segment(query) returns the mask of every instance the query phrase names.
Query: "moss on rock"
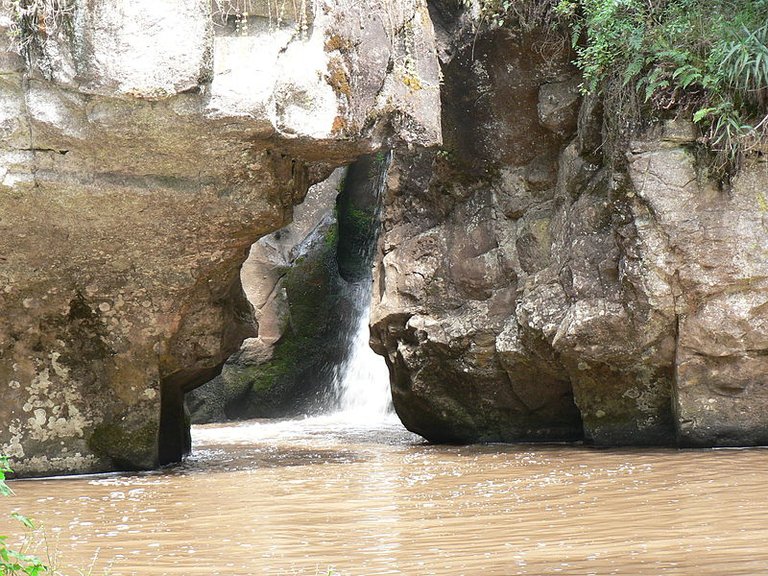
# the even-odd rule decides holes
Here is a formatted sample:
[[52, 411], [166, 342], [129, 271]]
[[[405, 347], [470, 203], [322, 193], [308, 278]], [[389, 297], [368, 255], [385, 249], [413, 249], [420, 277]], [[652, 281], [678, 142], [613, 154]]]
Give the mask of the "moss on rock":
[[370, 277], [375, 240], [378, 232], [379, 212], [379, 192], [382, 185], [381, 180], [386, 171], [388, 159], [385, 154], [380, 153], [361, 158], [348, 169], [344, 185], [337, 198], [338, 233], [339, 237], [337, 256], [339, 272], [343, 278], [355, 282]]
[[109, 459], [118, 469], [135, 470], [152, 468], [157, 466], [157, 452], [156, 447], [159, 428], [157, 422], [149, 422], [139, 427], [123, 427], [117, 423], [112, 421], [101, 423], [94, 428], [88, 442], [88, 446], [97, 456]]
[[344, 281], [339, 277], [336, 259], [338, 228], [334, 221], [319, 231], [311, 248], [302, 256], [296, 259], [293, 267], [288, 270], [281, 281], [286, 296], [287, 308], [285, 331], [274, 347], [271, 359], [259, 364], [232, 361], [225, 366], [222, 375], [224, 382], [239, 387], [247, 387], [247, 393], [236, 402], [232, 402], [225, 411], [229, 418], [270, 417], [299, 412], [318, 404], [319, 391], [328, 391], [332, 375], [330, 368], [344, 354], [345, 344], [344, 330], [339, 330], [347, 306], [343, 289]]

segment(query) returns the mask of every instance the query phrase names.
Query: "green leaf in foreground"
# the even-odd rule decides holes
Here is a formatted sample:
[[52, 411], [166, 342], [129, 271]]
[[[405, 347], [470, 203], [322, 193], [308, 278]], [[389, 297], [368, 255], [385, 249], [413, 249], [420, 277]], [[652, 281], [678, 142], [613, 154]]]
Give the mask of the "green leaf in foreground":
[[31, 519], [19, 513], [15, 512], [10, 515], [15, 519], [25, 526], [28, 530], [35, 530], [35, 525]]

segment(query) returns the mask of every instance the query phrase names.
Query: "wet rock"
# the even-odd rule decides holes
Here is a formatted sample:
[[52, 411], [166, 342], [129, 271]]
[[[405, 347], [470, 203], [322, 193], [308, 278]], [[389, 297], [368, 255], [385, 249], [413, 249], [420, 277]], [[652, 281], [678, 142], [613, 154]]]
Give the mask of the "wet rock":
[[[252, 306], [256, 329], [255, 337], [245, 339], [239, 350], [227, 359], [220, 376], [186, 394], [186, 406], [190, 410], [191, 423], [222, 422], [251, 412], [253, 416], [274, 415], [296, 399], [296, 386], [289, 386], [285, 394], [271, 393], [269, 398], [255, 398], [251, 403], [247, 398], [255, 385], [257, 396], [266, 396], [273, 383], [262, 381], [261, 372], [267, 372], [265, 364], [272, 362], [278, 341], [298, 336], [291, 329], [290, 307], [286, 286], [294, 277], [297, 282], [312, 282], [318, 285], [314, 300], [307, 306], [314, 306], [318, 315], [326, 314], [335, 304], [338, 288], [332, 281], [338, 276], [334, 271], [337, 230], [333, 209], [344, 174], [344, 169], [338, 169], [327, 179], [311, 187], [303, 203], [294, 209], [293, 222], [279, 230], [262, 238], [252, 246], [241, 271], [241, 279], [246, 296]], [[298, 362], [285, 362], [284, 372], [299, 371]], [[330, 336], [308, 329], [308, 340]], [[245, 403], [252, 407], [244, 411]], [[286, 391], [282, 386], [275, 389]]]
[[340, 276], [349, 282], [358, 282], [370, 280], [376, 241], [380, 220], [381, 191], [389, 162], [388, 154], [381, 152], [377, 154], [361, 157], [347, 168], [341, 190], [336, 200], [336, 210], [338, 221], [338, 237], [336, 257]]
[[334, 406], [335, 384], [339, 369], [350, 354], [350, 341], [357, 326], [355, 320], [359, 287], [369, 283], [379, 221], [380, 193], [389, 158], [384, 152], [359, 158], [347, 168], [338, 170], [327, 180], [312, 187], [304, 203], [296, 209], [294, 221], [288, 226], [258, 241], [243, 267], [242, 277], [248, 298], [253, 303], [259, 336], [245, 340], [239, 352], [228, 358], [219, 377], [188, 394], [187, 401], [193, 423], [260, 417], [286, 417], [309, 413]]
[[297, 209], [294, 222], [254, 244], [241, 274], [248, 298], [253, 305], [257, 336], [245, 340], [239, 350], [226, 361], [220, 376], [188, 394], [187, 401], [193, 423], [220, 421], [253, 417], [282, 417], [293, 415], [310, 404], [321, 391], [326, 391], [333, 375], [332, 368], [344, 354], [343, 319], [345, 306], [343, 289], [345, 282], [340, 278], [336, 262], [338, 227], [334, 214], [336, 197], [343, 181], [344, 170], [337, 170], [329, 179], [312, 187], [305, 202]]

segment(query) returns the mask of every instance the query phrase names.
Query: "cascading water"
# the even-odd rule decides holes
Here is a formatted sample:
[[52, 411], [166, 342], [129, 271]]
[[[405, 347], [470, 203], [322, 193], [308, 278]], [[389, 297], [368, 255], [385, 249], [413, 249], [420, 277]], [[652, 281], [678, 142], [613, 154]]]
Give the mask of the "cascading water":
[[334, 373], [334, 395], [336, 399], [337, 416], [346, 421], [374, 423], [390, 419], [394, 416], [392, 405], [388, 371], [384, 359], [373, 352], [369, 345], [369, 327], [371, 284], [368, 280], [354, 285], [356, 300], [355, 312], [357, 317], [352, 319], [355, 323], [355, 329], [349, 340], [350, 354]]
[[381, 200], [390, 159], [388, 155], [376, 154], [359, 160], [348, 169], [345, 181], [344, 198], [336, 202], [339, 221], [339, 240], [337, 255], [340, 275], [346, 280], [352, 305], [347, 335], [348, 354], [335, 369], [333, 381], [333, 395], [336, 401], [337, 415], [347, 421], [371, 423], [380, 422], [393, 417], [393, 413], [388, 372], [384, 359], [374, 353], [369, 346], [369, 323], [372, 289], [371, 269], [378, 234]]

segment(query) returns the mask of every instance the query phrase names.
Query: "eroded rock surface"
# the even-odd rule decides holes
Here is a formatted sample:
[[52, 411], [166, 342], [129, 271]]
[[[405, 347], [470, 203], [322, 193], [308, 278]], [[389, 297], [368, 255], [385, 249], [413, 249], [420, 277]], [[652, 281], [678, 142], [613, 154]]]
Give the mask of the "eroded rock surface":
[[631, 145], [625, 164], [606, 168], [600, 149], [599, 111], [591, 101], [581, 105], [565, 45], [550, 37], [491, 29], [468, 35], [456, 15], [436, 6], [433, 13], [442, 45], [444, 149], [395, 156], [375, 282], [373, 337], [375, 348], [388, 359], [396, 410], [408, 428], [435, 441], [584, 439], [597, 444], [749, 445], [766, 443], [766, 322], [768, 315], [766, 284], [768, 163], [753, 158], [727, 193], [702, 178], [693, 158], [694, 128], [668, 120]]
[[636, 226], [635, 247], [643, 257], [628, 273], [635, 276], [655, 308], [673, 318], [677, 342], [675, 350], [674, 407], [680, 443], [687, 445], [703, 446], [768, 444], [768, 417], [765, 411], [768, 377], [766, 358], [768, 351], [768, 208], [766, 192], [768, 181], [768, 162], [751, 162], [735, 180], [731, 190], [725, 192], [698, 177], [693, 155], [665, 130], [659, 137], [636, 143], [630, 155], [629, 170], [632, 186], [630, 206]]
[[[238, 19], [236, 3], [217, 2], [217, 13], [208, 1], [102, 0], [77, 3], [62, 26], [41, 26], [34, 33], [28, 63], [10, 51], [0, 57], [0, 129], [2, 137], [0, 176], [0, 310], [0, 451], [13, 459], [15, 470], [27, 475], [151, 467], [180, 458], [188, 441], [182, 410], [183, 392], [213, 378], [224, 361], [255, 328], [239, 279], [239, 269], [255, 239], [285, 225], [311, 182], [323, 179], [334, 168], [388, 141], [430, 146], [439, 140], [437, 66], [431, 25], [422, 2], [405, 0], [382, 4], [323, 1], [279, 21], [266, 9]], [[354, 68], [371, 60], [378, 76], [357, 82]], [[0, 15], [5, 30], [14, 24], [10, 12]], [[424, 82], [416, 89], [407, 73], [418, 73]]]
[[286, 417], [308, 408], [319, 391], [327, 392], [333, 366], [345, 353], [342, 329], [345, 304], [343, 285], [336, 263], [338, 231], [334, 207], [344, 180], [344, 169], [338, 169], [326, 180], [311, 187], [306, 199], [296, 210], [291, 224], [261, 239], [253, 245], [241, 271], [241, 277], [247, 298], [252, 305], [258, 329], [254, 337], [246, 339], [239, 350], [228, 359], [218, 377], [186, 395], [193, 424], [251, 417]]
[[357, 331], [361, 304], [361, 292], [370, 295], [371, 270], [379, 225], [380, 200], [389, 159], [387, 154], [381, 151], [375, 154], [362, 156], [345, 169], [338, 169], [326, 180], [311, 187], [306, 199], [295, 211], [293, 223], [259, 240], [251, 249], [249, 257], [243, 265], [241, 276], [248, 300], [253, 306], [258, 328], [256, 337], [246, 339], [238, 352], [230, 357], [217, 378], [188, 394], [186, 401], [193, 423], [200, 423], [249, 418], [289, 417], [337, 409], [340, 374], [352, 351], [352, 341]]
[[[515, 36], [501, 29], [477, 35], [468, 32], [445, 51], [443, 105], [444, 149], [396, 157], [390, 176], [390, 194], [385, 205], [382, 256], [374, 283], [373, 339], [377, 350], [387, 355], [396, 410], [407, 427], [435, 441], [496, 440], [564, 440], [582, 437], [581, 420], [568, 371], [544, 336], [560, 323], [553, 303], [567, 298], [555, 276], [551, 287], [542, 279], [537, 285], [547, 294], [545, 307], [535, 307], [529, 325], [519, 324], [517, 310], [527, 285], [537, 272], [553, 267], [556, 218], [562, 193], [558, 187], [558, 155], [574, 132], [577, 107], [570, 90], [553, 91], [546, 86], [574, 86], [569, 51], [549, 52], [542, 36]], [[569, 102], [556, 102], [557, 121], [540, 102], [559, 92], [567, 92]]]

